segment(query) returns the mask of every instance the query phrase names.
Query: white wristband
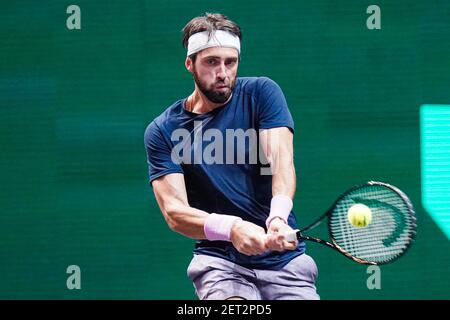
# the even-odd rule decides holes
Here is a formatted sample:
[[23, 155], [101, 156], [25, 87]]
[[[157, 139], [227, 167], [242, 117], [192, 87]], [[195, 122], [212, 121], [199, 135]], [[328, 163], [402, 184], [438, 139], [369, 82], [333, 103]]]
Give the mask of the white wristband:
[[282, 194], [278, 194], [273, 197], [271, 201], [270, 213], [268, 218], [266, 220], [266, 225], [268, 229], [270, 225], [270, 224], [273, 219], [278, 217], [278, 218], [282, 219], [286, 224], [288, 219], [288, 218], [293, 207], [293, 203], [291, 198], [288, 196]]
[[205, 219], [204, 226], [204, 232], [207, 239], [213, 241], [217, 240], [224, 241], [230, 241], [230, 237], [231, 229], [233, 225], [236, 221], [242, 220], [240, 217], [228, 215], [218, 214], [212, 213]]

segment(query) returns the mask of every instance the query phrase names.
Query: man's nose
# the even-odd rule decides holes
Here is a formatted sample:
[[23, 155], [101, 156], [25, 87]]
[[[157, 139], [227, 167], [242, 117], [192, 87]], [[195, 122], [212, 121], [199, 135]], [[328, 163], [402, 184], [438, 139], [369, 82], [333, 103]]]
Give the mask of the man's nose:
[[227, 74], [226, 68], [224, 63], [223, 63], [218, 67], [217, 74], [217, 78], [224, 79], [226, 78]]

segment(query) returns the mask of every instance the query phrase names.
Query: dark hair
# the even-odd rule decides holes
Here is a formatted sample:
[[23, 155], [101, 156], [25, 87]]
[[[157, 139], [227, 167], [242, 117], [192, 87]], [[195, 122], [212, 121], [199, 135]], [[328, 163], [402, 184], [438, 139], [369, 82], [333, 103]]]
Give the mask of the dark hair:
[[[240, 26], [231, 20], [226, 16], [222, 14], [216, 13], [205, 13], [205, 15], [203, 16], [196, 17], [189, 21], [186, 25], [182, 30], [183, 34], [182, 44], [187, 50], [188, 44], [188, 40], [190, 36], [196, 33], [204, 31], [208, 31], [210, 37], [212, 32], [216, 30], [220, 30], [227, 31], [239, 37], [240, 41], [242, 38], [242, 34]], [[193, 54], [189, 57], [195, 62], [196, 54]]]

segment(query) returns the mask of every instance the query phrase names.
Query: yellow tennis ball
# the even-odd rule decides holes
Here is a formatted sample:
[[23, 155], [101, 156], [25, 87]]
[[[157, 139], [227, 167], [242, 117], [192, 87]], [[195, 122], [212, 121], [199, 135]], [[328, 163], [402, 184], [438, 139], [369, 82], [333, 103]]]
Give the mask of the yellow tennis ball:
[[372, 214], [371, 209], [367, 206], [363, 204], [354, 204], [349, 208], [348, 213], [348, 221], [354, 226], [358, 228], [362, 228], [365, 227], [371, 223], [372, 219]]

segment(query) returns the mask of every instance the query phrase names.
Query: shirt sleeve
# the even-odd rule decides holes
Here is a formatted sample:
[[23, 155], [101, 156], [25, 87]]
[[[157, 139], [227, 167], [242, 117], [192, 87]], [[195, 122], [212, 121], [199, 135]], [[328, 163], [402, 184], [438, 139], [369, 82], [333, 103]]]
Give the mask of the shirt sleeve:
[[281, 89], [276, 82], [266, 77], [261, 77], [259, 82], [258, 109], [258, 113], [259, 129], [267, 129], [279, 127], [287, 127], [292, 131], [294, 131], [294, 122], [290, 112], [284, 95]]
[[151, 122], [145, 131], [144, 138], [144, 142], [146, 150], [150, 184], [153, 180], [170, 173], [184, 173], [181, 165], [174, 162], [171, 157], [171, 149], [167, 142], [164, 138], [160, 128], [159, 128], [155, 122]]

